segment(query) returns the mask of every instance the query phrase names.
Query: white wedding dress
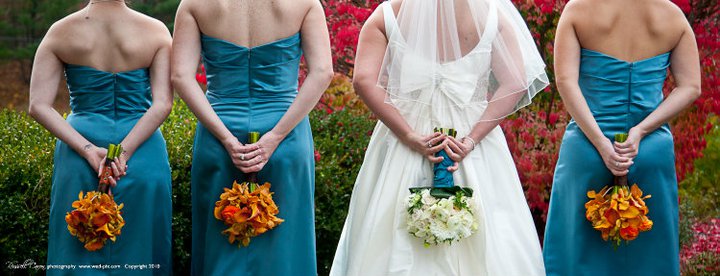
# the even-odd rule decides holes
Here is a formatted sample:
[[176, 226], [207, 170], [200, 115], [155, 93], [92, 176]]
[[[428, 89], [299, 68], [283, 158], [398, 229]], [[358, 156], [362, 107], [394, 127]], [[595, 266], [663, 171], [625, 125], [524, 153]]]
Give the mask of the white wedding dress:
[[[514, 163], [501, 128], [497, 127], [479, 142], [476, 147], [460, 164], [460, 169], [453, 174], [456, 185], [473, 188], [474, 192], [472, 199], [477, 207], [481, 225], [476, 233], [454, 244], [425, 247], [421, 239], [412, 236], [407, 232], [405, 199], [409, 194], [408, 188], [418, 186], [431, 186], [433, 177], [432, 166], [429, 161], [402, 143], [382, 122], [378, 122], [369, 143], [363, 164], [359, 172], [352, 195], [349, 211], [335, 256], [330, 275], [337, 276], [424, 275], [511, 276], [545, 275], [539, 241]], [[427, 61], [409, 56], [403, 61], [412, 85], [416, 88], [414, 97], [434, 103], [430, 106], [409, 101], [395, 103], [408, 123], [418, 134], [425, 135], [431, 133], [434, 127], [452, 127], [458, 131], [457, 137], [465, 136], [484, 111], [482, 106], [462, 106], [476, 96], [477, 83], [488, 87], [491, 63], [491, 42], [498, 32], [498, 13], [493, 9], [488, 13], [486, 25], [478, 46], [465, 56], [452, 62], [440, 64], [441, 70], [429, 76], [423, 73]], [[383, 10], [389, 50], [402, 51], [404, 46], [401, 36], [390, 35], [399, 29], [392, 7], [386, 2], [379, 6]]]

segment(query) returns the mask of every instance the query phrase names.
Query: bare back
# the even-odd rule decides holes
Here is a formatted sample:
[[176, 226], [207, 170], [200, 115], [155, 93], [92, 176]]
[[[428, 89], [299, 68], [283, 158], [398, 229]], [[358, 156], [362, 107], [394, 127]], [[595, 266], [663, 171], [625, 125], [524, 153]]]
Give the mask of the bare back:
[[678, 7], [670, 1], [662, 0], [573, 0], [568, 6], [572, 5], [572, 23], [581, 47], [600, 52], [625, 61], [637, 61], [671, 51], [675, 48], [687, 27], [687, 21]]
[[201, 0], [184, 0], [188, 5], [188, 9], [195, 19], [200, 30], [203, 34], [228, 41], [246, 47], [252, 47], [264, 44], [280, 39], [288, 37], [300, 31], [305, 18], [313, 4], [314, 0]]
[[109, 72], [118, 72], [150, 67], [158, 50], [169, 45], [170, 37], [169, 32], [163, 23], [117, 3], [109, 2], [102, 2], [91, 5], [89, 12], [87, 7], [62, 19], [54, 24], [43, 41], [61, 62], [87, 66]]

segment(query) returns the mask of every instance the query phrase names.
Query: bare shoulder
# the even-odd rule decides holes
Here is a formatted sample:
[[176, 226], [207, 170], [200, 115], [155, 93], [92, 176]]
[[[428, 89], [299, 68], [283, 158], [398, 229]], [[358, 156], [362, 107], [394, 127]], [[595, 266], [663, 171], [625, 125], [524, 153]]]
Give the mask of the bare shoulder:
[[[363, 30], [367, 30], [368, 31], [373, 30], [377, 30], [385, 34], [386, 30], [385, 29], [386, 22], [385, 21], [384, 9], [388, 6], [382, 4], [378, 5], [368, 18], [363, 26]], [[394, 14], [397, 15], [400, 9], [401, 5], [403, 1], [401, 0], [393, 0], [389, 1], [390, 7], [392, 7]]]
[[168, 28], [162, 21], [133, 10], [131, 14], [131, 18], [127, 25], [132, 25], [132, 28], [138, 35], [141, 40], [157, 49], [168, 47], [172, 44], [172, 38]]
[[324, 13], [324, 9], [320, 0], [287, 0], [279, 3], [279, 5], [274, 5], [273, 9], [277, 12], [281, 14], [291, 14], [302, 17], [306, 17], [311, 11], [320, 12]]
[[589, 18], [586, 16], [591, 16], [592, 11], [597, 9], [601, 6], [605, 5], [605, 1], [591, 0], [571, 0], [565, 5], [561, 15], [565, 21], [571, 21], [580, 20], [583, 18]]
[[314, 7], [322, 7], [322, 3], [318, 0], [288, 0], [290, 1], [285, 1], [289, 4], [295, 6], [299, 5], [301, 7], [309, 10], [310, 9]]
[[652, 9], [652, 13], [656, 18], [658, 20], [667, 22], [671, 22], [674, 24], [681, 24], [685, 25], [688, 24], [685, 15], [682, 11], [677, 5], [670, 1], [660, 0], [651, 0], [649, 6], [650, 9]]
[[166, 39], [170, 39], [170, 34], [169, 30], [165, 24], [161, 21], [157, 19], [141, 13], [133, 10], [132, 14], [135, 21], [137, 25], [137, 27], [141, 28], [147, 32], [152, 34], [154, 36], [158, 36], [158, 34], [163, 34], [159, 37]]
[[42, 44], [46, 47], [52, 48], [59, 45], [65, 45], [69, 42], [76, 41], [79, 36], [83, 36], [84, 30], [84, 16], [79, 12], [75, 12], [57, 21], [51, 25], [43, 39]]
[[196, 11], [196, 10], [200, 4], [205, 3], [205, 6], [212, 5], [214, 1], [198, 0], [181, 0], [178, 7], [178, 12], [187, 12], [192, 14], [192, 13]]

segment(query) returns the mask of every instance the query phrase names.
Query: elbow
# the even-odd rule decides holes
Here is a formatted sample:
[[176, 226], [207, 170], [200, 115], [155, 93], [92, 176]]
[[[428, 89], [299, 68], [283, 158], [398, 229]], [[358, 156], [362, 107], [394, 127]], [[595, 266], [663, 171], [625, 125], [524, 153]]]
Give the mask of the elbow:
[[363, 98], [370, 89], [374, 84], [372, 79], [374, 79], [369, 76], [364, 74], [356, 74], [353, 78], [352, 84], [356, 94], [362, 98]]
[[331, 65], [327, 66], [324, 66], [320, 68], [318, 68], [309, 72], [308, 76], [313, 75], [323, 87], [327, 88], [331, 82], [334, 76], [334, 73]]
[[178, 91], [182, 91], [182, 89], [179, 89], [183, 87], [183, 83], [185, 80], [188, 77], [180, 73], [174, 72], [171, 75], [171, 85], [176, 88], [178, 88], [178, 90]]
[[558, 88], [559, 89], [566, 88], [570, 87], [574, 85], [576, 86], [579, 84], [578, 83], [577, 79], [571, 79], [560, 76], [557, 76], [556, 79], [556, 85]]
[[171, 96], [170, 98], [161, 100], [161, 101], [154, 103], [153, 106], [157, 111], [159, 115], [163, 118], [167, 118], [171, 112], [172, 111], [173, 101]]
[[702, 92], [701, 86], [699, 83], [698, 85], [694, 85], [690, 87], [689, 87], [688, 91], [690, 96], [693, 101], [700, 97]]
[[38, 117], [41, 112], [42, 107], [38, 104], [31, 101], [29, 105], [28, 106], [28, 115], [37, 120]]

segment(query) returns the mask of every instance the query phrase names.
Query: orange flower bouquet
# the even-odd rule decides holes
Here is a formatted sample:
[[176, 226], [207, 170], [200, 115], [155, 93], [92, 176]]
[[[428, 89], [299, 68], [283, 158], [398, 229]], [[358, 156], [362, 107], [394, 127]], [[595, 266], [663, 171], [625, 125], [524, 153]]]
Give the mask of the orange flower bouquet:
[[[271, 184], [267, 182], [262, 185], [258, 184], [256, 173], [250, 173], [247, 177], [247, 181], [239, 184], [235, 181], [231, 188], [224, 188], [224, 193], [220, 194], [220, 199], [215, 203], [214, 214], [215, 218], [223, 222], [228, 228], [222, 231], [222, 234], [228, 235], [228, 242], [231, 244], [238, 240], [238, 246], [248, 246], [251, 238], [255, 237], [272, 229], [283, 222], [284, 220], [275, 216], [279, 213], [279, 209], [272, 198], [272, 193], [270, 189]], [[254, 143], [258, 141], [259, 137], [259, 133], [255, 132], [249, 132], [249, 142]]]
[[[585, 204], [586, 212], [586, 217], [592, 224], [594, 229], [600, 231], [603, 240], [612, 242], [616, 247], [620, 245], [622, 241], [628, 242], [636, 239], [639, 233], [651, 230], [653, 223], [648, 217], [649, 210], [644, 200], [652, 196], [648, 195], [643, 196], [642, 190], [635, 183], [629, 188], [627, 176], [615, 177], [614, 185], [606, 186], [598, 193], [593, 190], [588, 191], [587, 196], [592, 199]], [[627, 138], [627, 134], [617, 134], [614, 139], [623, 143]]]
[[125, 223], [121, 211], [123, 204], [118, 205], [114, 200], [114, 197], [109, 193], [110, 179], [113, 175], [110, 165], [113, 159], [119, 156], [122, 151], [122, 146], [111, 144], [108, 148], [108, 152], [105, 167], [102, 172], [97, 191], [91, 191], [84, 194], [81, 190], [79, 194], [78, 200], [72, 203], [73, 210], [65, 215], [65, 219], [68, 225], [67, 227], [71, 235], [76, 236], [78, 240], [84, 243], [84, 247], [89, 251], [95, 251], [101, 249], [105, 244], [108, 239], [115, 242], [117, 237], [121, 234], [121, 230]]

